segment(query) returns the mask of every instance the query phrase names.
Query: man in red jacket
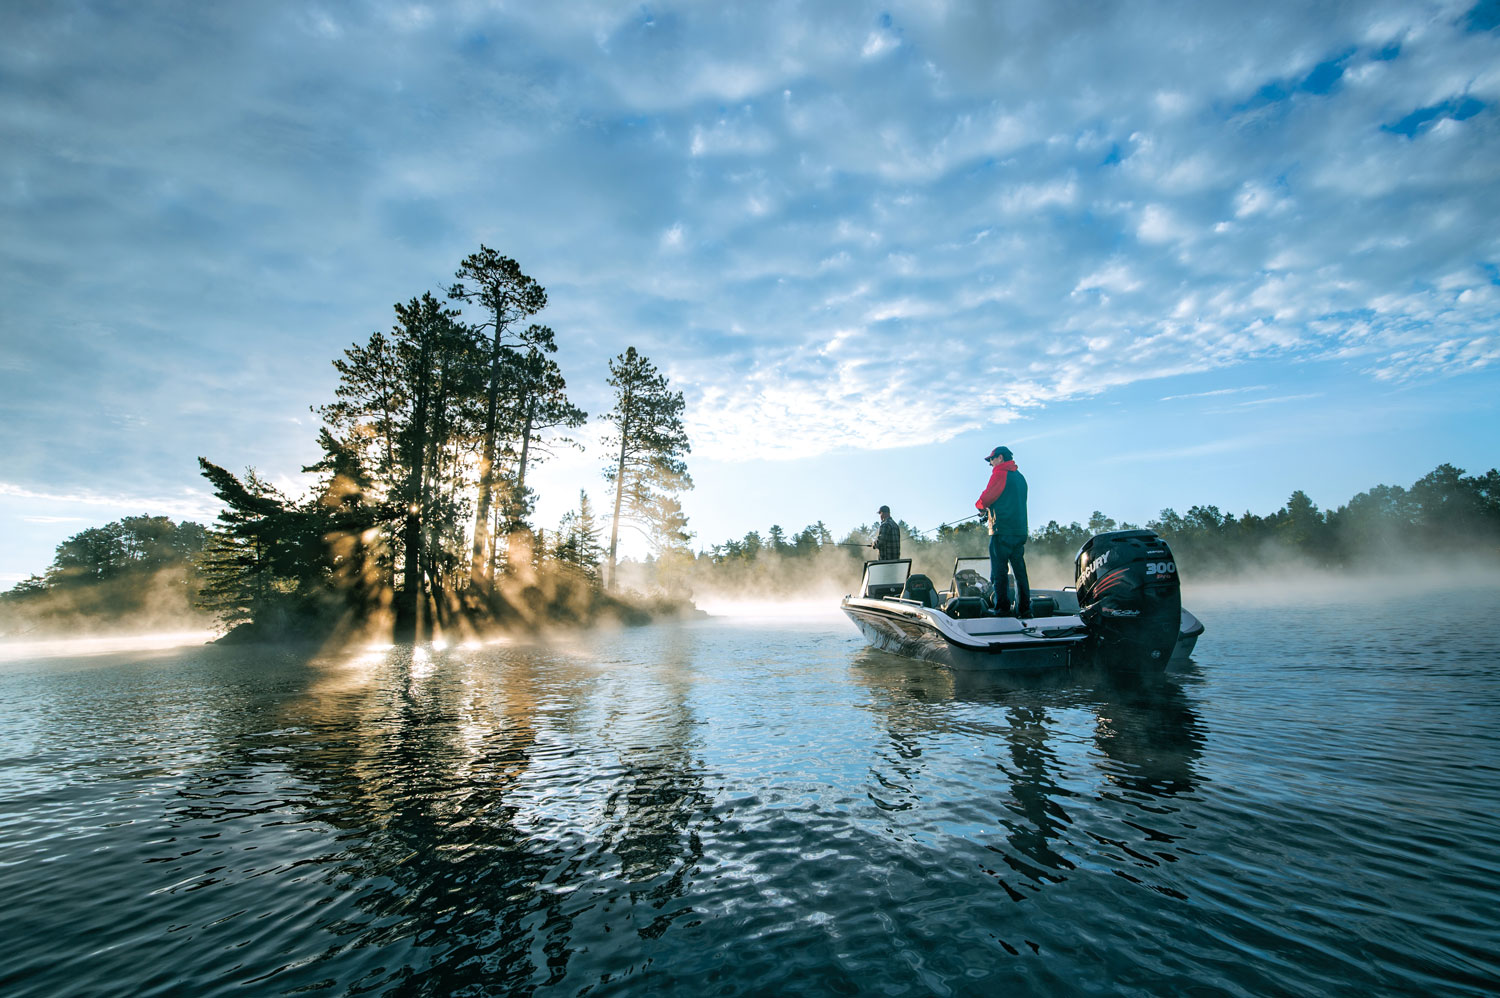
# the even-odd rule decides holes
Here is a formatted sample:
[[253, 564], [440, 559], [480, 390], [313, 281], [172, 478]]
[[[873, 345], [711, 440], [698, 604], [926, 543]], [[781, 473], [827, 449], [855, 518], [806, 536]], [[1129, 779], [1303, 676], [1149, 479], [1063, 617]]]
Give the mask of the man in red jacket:
[[1024, 558], [1024, 545], [1028, 535], [1026, 506], [1028, 486], [1024, 476], [1019, 471], [1009, 448], [1002, 446], [993, 449], [985, 459], [993, 469], [989, 480], [975, 506], [986, 514], [990, 535], [989, 552], [996, 614], [1009, 617], [1011, 609], [1008, 575], [1013, 570], [1016, 581], [1016, 615], [1023, 618], [1030, 617], [1029, 583]]

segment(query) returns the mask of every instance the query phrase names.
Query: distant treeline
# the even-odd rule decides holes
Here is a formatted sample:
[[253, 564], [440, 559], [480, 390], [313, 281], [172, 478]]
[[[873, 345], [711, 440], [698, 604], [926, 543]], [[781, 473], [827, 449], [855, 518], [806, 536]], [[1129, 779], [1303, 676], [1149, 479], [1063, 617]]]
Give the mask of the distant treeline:
[[165, 517], [136, 516], [81, 531], [58, 545], [52, 564], [43, 575], [33, 575], [0, 596], [0, 636], [59, 633], [83, 624], [95, 627], [128, 626], [135, 628], [205, 623], [195, 609], [200, 590], [199, 562], [209, 534], [206, 527], [192, 522], [176, 523]]
[[[1466, 476], [1463, 470], [1444, 463], [1409, 487], [1380, 485], [1359, 494], [1338, 509], [1323, 511], [1301, 490], [1292, 493], [1284, 507], [1268, 515], [1223, 513], [1216, 505], [1194, 505], [1184, 515], [1169, 507], [1143, 525], [1166, 538], [1179, 562], [1200, 571], [1215, 571], [1293, 557], [1326, 568], [1393, 564], [1392, 559], [1414, 555], [1463, 553], [1500, 560], [1500, 473], [1493, 469], [1480, 476]], [[860, 561], [874, 557], [868, 545], [876, 524], [859, 527], [836, 540], [822, 520], [788, 536], [779, 525], [710, 547], [697, 554], [695, 580], [759, 581], [762, 590], [774, 589], [764, 570], [774, 561], [784, 578], [811, 578], [813, 573], [802, 570], [817, 561], [823, 571], [855, 572]], [[955, 556], [985, 554], [988, 537], [978, 519], [919, 532], [901, 520], [902, 553], [934, 566]], [[1050, 521], [1030, 534], [1027, 555], [1070, 564], [1081, 545], [1096, 533], [1143, 526], [1119, 521], [1096, 510], [1087, 523]], [[1033, 503], [1033, 523], [1040, 512]]]
[[[263, 584], [268, 591], [228, 604], [233, 614], [286, 601], [295, 614], [300, 600], [346, 600], [368, 583], [337, 575], [391, 552], [381, 539], [351, 527], [344, 515], [366, 524], [368, 513], [327, 498], [344, 494], [329, 483], [307, 500], [293, 503], [250, 475], [217, 530], [161, 517], [132, 517], [75, 534], [58, 546], [52, 567], [0, 596], [0, 635], [12, 636], [85, 618], [106, 623], [198, 607], [223, 612], [225, 575], [235, 587]], [[1294, 492], [1282, 508], [1266, 516], [1225, 514], [1213, 506], [1193, 506], [1183, 515], [1169, 508], [1145, 524], [1166, 538], [1186, 570], [1209, 573], [1294, 558], [1325, 567], [1392, 566], [1402, 559], [1461, 554], [1500, 561], [1500, 471], [1473, 477], [1445, 463], [1409, 487], [1377, 485], [1334, 510], [1322, 511], [1301, 491]], [[771, 599], [832, 578], [853, 583], [861, 561], [874, 556], [867, 544], [875, 525], [855, 529], [838, 541], [822, 520], [789, 535], [778, 525], [692, 554], [678, 545], [641, 563], [626, 564], [643, 586], [734, 590]], [[533, 614], [558, 619], [586, 619], [606, 605], [628, 614], [624, 604], [598, 604], [601, 566], [607, 562], [603, 525], [584, 492], [555, 531], [537, 533], [540, 551], [529, 553], [524, 574], [511, 558], [510, 574], [522, 584], [502, 590]], [[954, 556], [984, 554], [987, 536], [976, 520], [916, 535], [903, 522], [903, 552], [931, 571], [946, 567]], [[1086, 524], [1051, 521], [1031, 534], [1027, 554], [1066, 567], [1084, 541], [1097, 532], [1135, 528], [1096, 511]], [[241, 522], [254, 527], [237, 536], [231, 532]], [[390, 584], [389, 574], [374, 576], [375, 584]], [[235, 479], [225, 479], [220, 493], [229, 492]], [[354, 552], [359, 544], [378, 554]], [[245, 559], [227, 569], [224, 560]]]

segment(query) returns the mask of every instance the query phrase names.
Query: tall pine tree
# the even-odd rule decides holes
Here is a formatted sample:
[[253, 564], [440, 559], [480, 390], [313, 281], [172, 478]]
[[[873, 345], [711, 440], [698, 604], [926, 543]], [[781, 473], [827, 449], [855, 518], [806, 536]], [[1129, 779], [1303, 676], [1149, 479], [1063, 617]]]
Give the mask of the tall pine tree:
[[531, 350], [548, 354], [556, 350], [552, 329], [534, 324], [518, 333], [512, 329], [518, 322], [540, 311], [548, 303], [545, 288], [522, 272], [517, 262], [482, 244], [479, 251], [465, 258], [454, 275], [458, 281], [447, 290], [450, 299], [480, 306], [487, 316], [476, 328], [489, 331], [477, 490], [470, 572], [472, 583], [487, 588], [493, 569], [490, 558], [490, 516], [499, 477], [496, 461], [506, 444], [502, 422], [504, 416], [503, 397], [507, 383], [522, 386], [513, 399], [516, 408], [524, 408], [524, 379], [517, 379], [513, 366]]
[[613, 455], [604, 476], [614, 486], [615, 496], [608, 553], [607, 587], [615, 589], [619, 531], [622, 521], [638, 528], [656, 545], [674, 535], [685, 535], [686, 520], [676, 500], [676, 493], [694, 486], [683, 459], [691, 447], [681, 418], [685, 407], [682, 392], [672, 392], [665, 376], [633, 346], [610, 362], [608, 383], [615, 391], [615, 405], [603, 418], [610, 428], [603, 440]]

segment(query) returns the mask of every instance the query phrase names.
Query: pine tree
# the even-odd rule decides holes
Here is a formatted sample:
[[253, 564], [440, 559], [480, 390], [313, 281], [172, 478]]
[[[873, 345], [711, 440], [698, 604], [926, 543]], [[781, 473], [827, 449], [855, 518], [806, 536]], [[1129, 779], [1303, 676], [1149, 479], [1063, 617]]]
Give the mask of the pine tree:
[[669, 542], [673, 536], [685, 537], [686, 522], [674, 493], [693, 487], [682, 456], [691, 450], [681, 417], [684, 409], [683, 393], [671, 391], [665, 376], [633, 346], [610, 362], [608, 383], [615, 391], [615, 407], [603, 417], [611, 429], [604, 439], [614, 456], [604, 476], [616, 489], [608, 556], [607, 587], [615, 588], [619, 529], [622, 521], [636, 526], [654, 543]]
[[[566, 382], [557, 364], [536, 346], [530, 346], [522, 353], [518, 352], [511, 368], [514, 386], [512, 418], [519, 446], [514, 475], [510, 484], [505, 518], [511, 531], [522, 529], [526, 517], [530, 515], [532, 496], [526, 484], [528, 465], [551, 455], [551, 447], [558, 445], [573, 445], [574, 441], [565, 436], [547, 437], [548, 431], [575, 428], [587, 421], [587, 413], [571, 403], [566, 394]], [[553, 332], [545, 327], [533, 327], [527, 334], [533, 342], [552, 342]]]
[[[352, 345], [335, 364], [340, 376], [335, 402], [317, 411], [345, 436], [325, 442], [350, 453], [339, 455], [329, 450], [330, 462], [353, 462], [369, 480], [359, 487], [362, 505], [374, 508], [369, 515], [389, 536], [379, 564], [401, 564], [398, 615], [408, 626], [415, 626], [425, 593], [439, 609], [447, 604], [459, 562], [465, 562], [464, 529], [468, 514], [466, 447], [474, 432], [484, 377], [483, 354], [475, 330], [455, 320], [457, 315], [429, 293], [395, 306], [396, 321], [389, 333], [374, 333], [366, 346]], [[329, 470], [320, 465], [306, 470]]]
[[204, 580], [198, 596], [199, 606], [219, 615], [227, 626], [252, 620], [275, 632], [288, 629], [294, 622], [318, 615], [318, 601], [326, 592], [327, 570], [320, 527], [307, 519], [290, 500], [250, 470], [244, 480], [200, 457], [199, 466], [225, 508], [218, 516], [219, 526], [211, 531], [199, 567]]
[[379, 529], [397, 519], [394, 510], [378, 501], [374, 480], [364, 465], [361, 455], [363, 449], [359, 440], [341, 440], [325, 427], [319, 432], [319, 443], [325, 456], [302, 471], [320, 475], [313, 506], [325, 520], [323, 537], [330, 565], [331, 585], [343, 598], [342, 602], [359, 620], [366, 620], [386, 603], [393, 590], [390, 549]]
[[559, 525], [553, 554], [557, 561], [576, 570], [594, 587], [599, 584], [599, 565], [604, 553], [599, 540], [600, 526], [586, 491], [580, 489], [578, 510], [566, 513]]
[[[502, 397], [508, 379], [513, 386], [525, 385], [515, 374], [515, 365], [532, 351], [543, 354], [556, 351], [552, 329], [534, 324], [518, 335], [511, 331], [517, 322], [540, 311], [548, 303], [545, 289], [532, 278], [522, 272], [517, 262], [481, 244], [480, 250], [464, 259], [454, 276], [459, 280], [447, 292], [450, 299], [480, 305], [488, 315], [476, 328], [490, 331], [487, 362], [478, 482], [470, 569], [471, 581], [479, 586], [487, 585], [491, 576], [489, 520], [498, 478], [496, 463], [505, 442], [501, 437]], [[514, 407], [525, 409], [524, 387], [512, 399]]]

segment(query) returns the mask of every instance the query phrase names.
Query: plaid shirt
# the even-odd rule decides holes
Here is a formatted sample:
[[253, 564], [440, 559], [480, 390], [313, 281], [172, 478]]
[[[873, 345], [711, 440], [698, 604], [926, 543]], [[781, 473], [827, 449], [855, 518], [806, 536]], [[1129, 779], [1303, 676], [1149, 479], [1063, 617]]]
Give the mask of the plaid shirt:
[[896, 520], [887, 518], [880, 523], [875, 543], [879, 559], [884, 560], [896, 559], [900, 557], [900, 532]]

